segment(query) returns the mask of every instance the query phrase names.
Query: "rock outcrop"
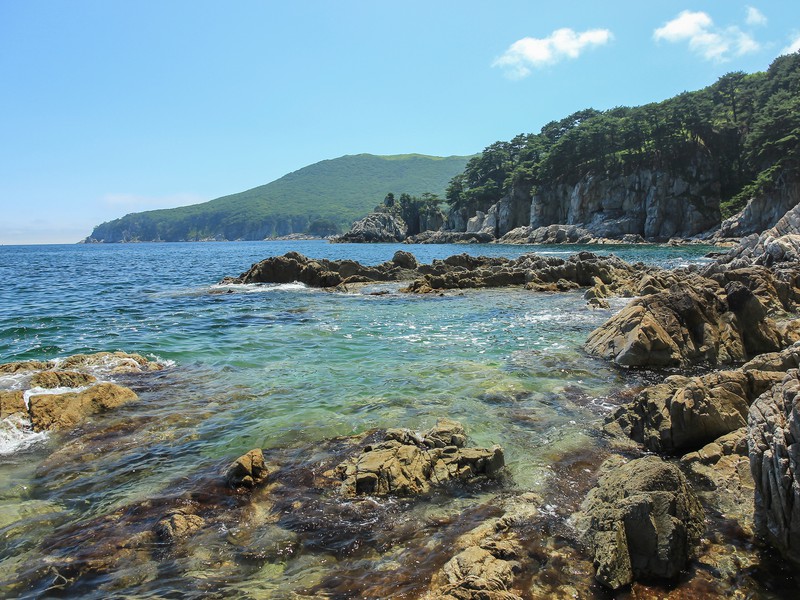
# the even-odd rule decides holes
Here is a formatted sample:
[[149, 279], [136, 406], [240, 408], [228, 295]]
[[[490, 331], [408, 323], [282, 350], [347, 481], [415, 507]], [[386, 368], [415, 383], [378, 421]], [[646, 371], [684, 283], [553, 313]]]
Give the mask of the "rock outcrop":
[[607, 587], [616, 590], [636, 580], [658, 578], [674, 579], [686, 566], [688, 561], [695, 553], [695, 549], [705, 528], [704, 515], [701, 505], [682, 473], [677, 467], [653, 455], [625, 462], [621, 457], [613, 457], [604, 464], [597, 486], [591, 490], [575, 519], [576, 526], [581, 532], [594, 559], [597, 580]]
[[334, 242], [347, 243], [394, 243], [404, 241], [408, 234], [408, 227], [401, 217], [385, 212], [374, 212], [353, 223], [349, 231], [333, 239]]
[[790, 175], [784, 173], [777, 177], [775, 182], [769, 191], [751, 198], [743, 210], [723, 221], [718, 231], [714, 234], [713, 238], [739, 238], [761, 233], [775, 226], [784, 215], [800, 203], [800, 180]]
[[459, 423], [442, 418], [431, 430], [421, 435], [406, 429], [387, 429], [383, 442], [365, 447], [362, 453], [340, 464], [335, 470], [335, 477], [342, 481], [340, 491], [343, 496], [371, 495], [380, 496], [390, 495], [404, 496], [426, 494], [435, 485], [441, 485], [453, 480], [470, 479], [477, 476], [494, 477], [504, 465], [503, 450], [498, 445], [491, 448], [475, 448], [465, 447], [466, 439], [465, 431]]
[[764, 267], [725, 268], [719, 265], [711, 265], [699, 274], [686, 273], [666, 290], [656, 292], [659, 282], [653, 278], [649, 295], [635, 299], [603, 325], [590, 334], [585, 346], [589, 353], [610, 359], [622, 366], [640, 366], [671, 367], [705, 363], [713, 365], [743, 362], [760, 353], [777, 351], [795, 340], [787, 338], [785, 331], [769, 316], [770, 312], [782, 310], [795, 311], [800, 294], [796, 271], [774, 272]]
[[398, 251], [390, 261], [374, 266], [365, 266], [353, 261], [314, 260], [292, 251], [283, 256], [269, 258], [255, 264], [246, 272], [235, 278], [229, 277], [222, 280], [221, 284], [276, 283], [300, 282], [313, 287], [334, 287], [356, 283], [367, 283], [393, 281], [412, 281], [403, 291], [420, 293], [443, 290], [524, 285], [529, 289], [539, 291], [569, 290], [578, 287], [596, 287], [595, 294], [630, 293], [646, 275], [658, 273], [659, 269], [638, 265], [631, 265], [613, 256], [603, 257], [587, 252], [579, 253], [565, 260], [561, 258], [525, 255], [512, 259], [497, 257], [476, 257], [465, 254], [455, 255], [443, 260], [435, 260], [429, 265], [419, 264], [411, 253]]
[[[734, 432], [747, 425], [748, 411], [753, 401], [781, 380], [788, 369], [800, 367], [800, 345], [794, 345], [780, 352], [760, 355], [737, 370], [716, 372], [694, 377], [676, 375], [668, 377], [661, 383], [650, 386], [639, 392], [631, 402], [621, 406], [607, 419], [606, 430], [612, 433], [620, 431], [652, 452], [676, 454], [699, 450], [721, 437]], [[713, 449], [707, 448], [704, 452], [709, 455]]]
[[0, 419], [13, 417], [17, 419], [21, 427], [28, 427], [37, 432], [70, 429], [92, 415], [108, 411], [138, 398], [135, 392], [124, 386], [97, 380], [104, 375], [114, 375], [151, 372], [163, 369], [163, 365], [137, 354], [101, 352], [89, 355], [79, 354], [60, 360], [19, 362], [0, 364], [0, 374], [15, 374], [23, 376], [15, 383], [20, 389], [0, 391]]
[[717, 260], [723, 263], [730, 263], [738, 265], [752, 263], [766, 265], [772, 265], [778, 263], [800, 263], [800, 205], [796, 205], [784, 214], [773, 227], [759, 234], [753, 234], [741, 240], [741, 242]]
[[800, 565], [800, 371], [791, 368], [780, 383], [758, 398], [750, 408], [748, 420], [748, 439], [751, 471], [755, 484], [755, 522], [757, 530], [771, 544], [796, 565]]

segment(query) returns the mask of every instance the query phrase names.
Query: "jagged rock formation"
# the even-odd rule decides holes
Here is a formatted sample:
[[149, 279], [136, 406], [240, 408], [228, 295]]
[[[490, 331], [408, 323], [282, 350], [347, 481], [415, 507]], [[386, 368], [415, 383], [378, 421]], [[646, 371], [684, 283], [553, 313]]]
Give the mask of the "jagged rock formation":
[[597, 486], [591, 490], [575, 519], [576, 526], [581, 532], [594, 559], [597, 580], [614, 591], [638, 579], [649, 578], [675, 578], [685, 567], [688, 561], [695, 553], [695, 549], [705, 528], [703, 509], [683, 474], [677, 467], [653, 455], [625, 462], [621, 457], [613, 457], [604, 464]]
[[[668, 377], [662, 383], [647, 387], [630, 402], [618, 408], [607, 421], [606, 430], [613, 433], [620, 431], [652, 452], [675, 454], [696, 450], [747, 425], [748, 410], [753, 401], [782, 379], [787, 369], [800, 367], [800, 346], [794, 345], [778, 353], [763, 354], [736, 370], [715, 372], [695, 377], [676, 375]], [[706, 449], [705, 454], [710, 456], [712, 449]]]
[[595, 286], [597, 294], [632, 288], [650, 274], [656, 274], [660, 270], [642, 265], [631, 265], [613, 256], [603, 257], [587, 252], [577, 254], [567, 259], [539, 256], [532, 254], [510, 259], [499, 257], [476, 257], [465, 254], [455, 255], [443, 260], [435, 260], [429, 265], [419, 264], [411, 253], [397, 251], [391, 261], [374, 266], [365, 266], [353, 261], [313, 260], [294, 252], [278, 257], [272, 257], [255, 264], [246, 272], [235, 278], [229, 277], [222, 280], [222, 284], [273, 283], [300, 282], [313, 287], [334, 287], [356, 283], [395, 281], [412, 281], [403, 291], [418, 293], [455, 289], [524, 285], [530, 290], [549, 291]]
[[750, 453], [750, 464], [755, 486], [755, 520], [758, 531], [785, 556], [796, 564], [800, 566], [800, 373], [796, 368], [789, 371], [780, 383], [758, 398], [750, 408], [748, 422], [748, 438]]
[[721, 263], [742, 264], [753, 262], [757, 264], [770, 265], [785, 262], [800, 262], [800, 205], [797, 205], [782, 216], [775, 226], [758, 235], [754, 234], [743, 239], [740, 243], [719, 259]]
[[635, 299], [625, 308], [589, 335], [585, 347], [589, 353], [610, 359], [623, 366], [652, 366], [665, 367], [707, 363], [712, 365], [742, 362], [760, 353], [778, 351], [792, 341], [768, 314], [778, 310], [795, 311], [800, 295], [797, 269], [789, 268], [773, 271], [764, 267], [727, 268], [713, 264], [698, 274], [687, 273], [668, 289]]
[[406, 239], [408, 232], [408, 227], [401, 217], [385, 212], [374, 212], [355, 222], [349, 231], [337, 237], [332, 241], [343, 243], [386, 243], [401, 242]]

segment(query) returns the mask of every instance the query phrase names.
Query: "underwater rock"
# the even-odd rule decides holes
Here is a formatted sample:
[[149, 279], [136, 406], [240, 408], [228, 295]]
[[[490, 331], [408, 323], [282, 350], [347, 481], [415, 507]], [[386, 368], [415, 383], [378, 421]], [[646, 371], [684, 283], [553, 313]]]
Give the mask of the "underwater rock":
[[188, 510], [183, 508], [179, 508], [161, 518], [154, 527], [154, 531], [160, 541], [167, 544], [174, 544], [187, 537], [205, 525], [205, 521], [201, 516], [194, 514]]
[[755, 483], [755, 522], [757, 531], [793, 563], [800, 566], [800, 371], [791, 368], [780, 383], [759, 397], [750, 408], [748, 420], [748, 440], [751, 472]]
[[263, 453], [261, 449], [253, 449], [243, 455], [231, 464], [226, 473], [226, 480], [229, 486], [236, 488], [242, 487], [251, 488], [267, 479], [269, 473], [265, 463]]
[[677, 467], [653, 455], [626, 462], [620, 457], [613, 457], [604, 463], [601, 476], [596, 487], [590, 491], [575, 519], [576, 526], [581, 533], [594, 560], [597, 580], [605, 586], [615, 590], [643, 577], [673, 579], [682, 571], [692, 556], [705, 528], [703, 509], [683, 474]]
[[504, 465], [503, 451], [498, 445], [491, 448], [465, 448], [466, 436], [463, 428], [459, 423], [446, 419], [440, 419], [434, 428], [422, 435], [406, 429], [388, 429], [382, 442], [365, 447], [363, 453], [347, 460], [336, 467], [335, 476], [342, 481], [340, 491], [344, 496], [373, 495], [394, 495], [403, 496], [425, 494], [434, 486], [443, 484], [451, 480], [465, 480], [481, 475], [491, 477], [497, 474]]

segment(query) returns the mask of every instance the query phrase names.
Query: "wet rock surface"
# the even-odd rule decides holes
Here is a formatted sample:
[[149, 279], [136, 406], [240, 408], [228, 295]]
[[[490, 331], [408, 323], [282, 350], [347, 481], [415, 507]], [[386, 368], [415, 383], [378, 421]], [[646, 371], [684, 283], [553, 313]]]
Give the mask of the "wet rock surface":
[[222, 279], [222, 284], [275, 283], [300, 282], [313, 287], [334, 288], [346, 284], [394, 281], [412, 281], [403, 291], [415, 293], [425, 293], [455, 289], [515, 286], [523, 286], [536, 291], [561, 291], [582, 287], [596, 287], [595, 295], [631, 294], [645, 275], [660, 273], [659, 269], [640, 264], [631, 265], [613, 256], [603, 257], [587, 252], [582, 252], [567, 259], [534, 255], [524, 255], [515, 259], [478, 257], [465, 254], [455, 255], [443, 260], [435, 260], [429, 265], [418, 263], [412, 254], [400, 251], [396, 253], [392, 260], [375, 266], [365, 266], [353, 261], [314, 260], [293, 252], [280, 257], [272, 257], [255, 264], [239, 277]]
[[7, 363], [0, 366], [0, 373], [22, 375], [17, 384], [21, 389], [0, 391], [0, 418], [14, 417], [19, 419], [20, 427], [29, 427], [35, 431], [67, 430], [74, 427], [90, 416], [110, 410], [137, 399], [136, 393], [126, 387], [113, 383], [101, 381], [97, 377], [146, 373], [162, 370], [164, 365], [139, 355], [120, 352], [102, 352], [89, 355], [80, 354], [57, 360]]
[[493, 477], [497, 475], [504, 465], [503, 450], [498, 446], [487, 448], [475, 448], [465, 447], [466, 435], [462, 426], [454, 421], [442, 419], [428, 432], [420, 434], [404, 429], [388, 429], [382, 442], [365, 447], [363, 453], [344, 462], [335, 469], [334, 476], [342, 480], [340, 491], [343, 496], [372, 495], [395, 495], [404, 496], [428, 493], [434, 485], [442, 485], [452, 480], [464, 480], [479, 476]]
[[605, 465], [597, 486], [590, 492], [576, 517], [576, 527], [582, 532], [597, 569], [596, 576], [602, 584], [612, 589], [617, 589], [631, 583], [636, 579], [675, 578], [686, 568], [688, 560], [696, 554], [696, 547], [705, 528], [704, 515], [700, 503], [680, 470], [675, 466], [657, 457], [650, 456], [632, 460], [626, 463], [619, 457], [612, 458]]

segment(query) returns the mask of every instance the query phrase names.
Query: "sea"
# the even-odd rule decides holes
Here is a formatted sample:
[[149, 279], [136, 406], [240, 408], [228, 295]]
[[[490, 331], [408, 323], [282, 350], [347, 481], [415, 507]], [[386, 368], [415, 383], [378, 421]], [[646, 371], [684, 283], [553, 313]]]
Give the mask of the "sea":
[[[389, 260], [397, 250], [411, 251], [421, 263], [460, 253], [512, 257], [531, 252], [564, 258], [582, 250], [668, 267], [706, 263], [704, 246], [580, 246], [336, 244], [315, 240], [293, 241], [0, 246], [0, 362], [51, 359], [100, 351], [136, 352], [166, 365], [164, 371], [118, 382], [133, 386], [140, 400], [91, 419], [69, 432], [47, 434], [30, 432], [7, 420], [0, 423], [0, 596], [10, 597], [153, 598], [319, 598], [418, 597], [435, 567], [449, 557], [446, 530], [468, 514], [479, 515], [500, 494], [536, 493], [555, 520], [568, 527], [568, 513], [581, 501], [559, 482], [561, 467], [587, 480], [601, 454], [600, 425], [625, 394], [645, 383], [646, 375], [628, 372], [585, 354], [581, 347], [588, 334], [628, 301], [614, 298], [610, 309], [590, 309], [581, 292], [543, 293], [516, 288], [452, 291], [437, 296], [400, 293], [398, 284], [376, 284], [349, 293], [308, 288], [301, 284], [220, 285], [220, 279], [240, 274], [261, 259], [294, 251], [313, 258], [352, 259], [370, 265]], [[111, 523], [130, 523], [131, 515], [214, 479], [234, 459], [251, 449], [262, 448], [270, 463], [311, 460], [333, 441], [392, 426], [425, 431], [443, 417], [463, 423], [472, 446], [502, 445], [507, 466], [501, 482], [456, 490], [417, 502], [373, 498], [375, 514], [392, 518], [339, 526], [335, 511], [313, 526], [289, 525], [278, 519], [248, 507], [248, 526], [224, 520], [187, 547], [132, 551], [120, 541], [102, 545]], [[14, 377], [0, 377], [0, 390], [15, 389]], [[407, 525], [395, 540], [387, 523]], [[285, 510], [312, 511], [300, 501]], [[285, 540], [286, 552], [275, 550], [275, 540]]]

